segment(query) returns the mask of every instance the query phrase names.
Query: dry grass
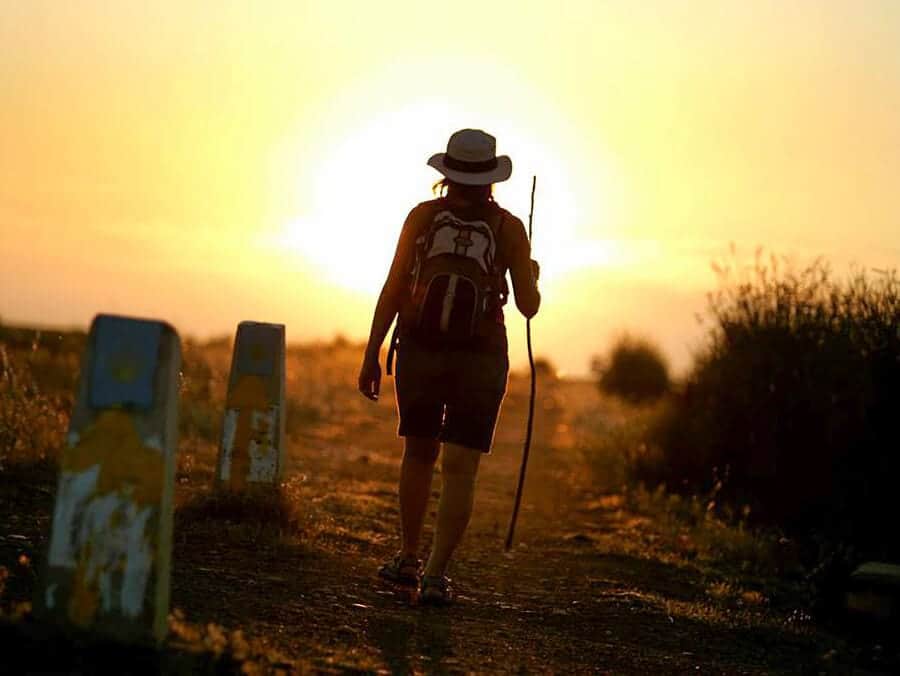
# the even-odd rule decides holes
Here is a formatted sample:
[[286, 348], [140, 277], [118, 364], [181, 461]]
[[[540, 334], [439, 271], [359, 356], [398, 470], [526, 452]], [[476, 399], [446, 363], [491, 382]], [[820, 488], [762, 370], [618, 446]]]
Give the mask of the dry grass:
[[47, 394], [34, 376], [29, 356], [11, 355], [4, 344], [0, 342], [0, 470], [9, 465], [34, 464], [53, 464], [64, 441], [71, 408], [71, 396]]
[[210, 491], [198, 492], [187, 502], [178, 506], [176, 513], [176, 527], [182, 530], [192, 525], [206, 522], [211, 520], [231, 524], [238, 524], [251, 527], [259, 534], [268, 533], [279, 537], [302, 533], [303, 520], [295, 502], [283, 487], [256, 489], [251, 493], [234, 493], [226, 491]]
[[655, 555], [659, 556], [668, 551], [681, 559], [715, 567], [720, 570], [761, 578], [770, 578], [779, 574], [779, 543], [782, 539], [776, 532], [750, 529], [742, 519], [727, 521], [718, 514], [714, 495], [689, 497], [668, 493], [661, 486], [652, 492], [639, 485], [625, 493], [625, 504], [630, 511], [651, 520], [657, 539], [651, 544]]

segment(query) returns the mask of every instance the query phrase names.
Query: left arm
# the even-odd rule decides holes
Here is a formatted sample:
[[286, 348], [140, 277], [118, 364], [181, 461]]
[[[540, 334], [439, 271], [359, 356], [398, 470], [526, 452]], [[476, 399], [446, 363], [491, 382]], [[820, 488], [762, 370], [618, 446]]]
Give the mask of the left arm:
[[380, 388], [381, 370], [379, 362], [380, 351], [385, 338], [400, 308], [405, 291], [415, 245], [414, 218], [416, 209], [412, 210], [407, 218], [402, 230], [388, 276], [377, 301], [358, 384], [360, 392], [369, 399], [377, 400]]

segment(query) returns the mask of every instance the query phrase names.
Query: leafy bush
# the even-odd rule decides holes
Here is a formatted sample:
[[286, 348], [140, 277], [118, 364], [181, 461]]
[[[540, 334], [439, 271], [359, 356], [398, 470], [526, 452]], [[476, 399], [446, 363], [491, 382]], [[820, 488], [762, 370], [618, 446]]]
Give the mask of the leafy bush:
[[900, 556], [900, 542], [884, 529], [885, 518], [896, 512], [895, 487], [900, 469], [900, 430], [895, 422], [900, 396], [900, 283], [895, 271], [868, 275], [861, 272], [844, 281], [834, 281], [827, 266], [819, 261], [800, 272], [782, 271], [774, 258], [767, 267], [758, 260], [750, 272], [737, 280], [733, 269], [719, 269], [724, 283], [710, 298], [709, 315], [713, 321], [708, 344], [698, 356], [682, 391], [678, 392], [648, 435], [653, 448], [635, 467], [639, 478], [685, 492], [705, 492], [718, 480], [722, 482], [721, 498], [747, 507], [758, 521], [777, 524], [786, 530], [834, 543], [846, 543], [868, 556]]
[[619, 397], [632, 403], [643, 403], [658, 399], [670, 389], [670, 381], [667, 363], [659, 348], [647, 340], [626, 335], [619, 339], [613, 346], [606, 360], [595, 359], [592, 365], [592, 369], [598, 377], [598, 385], [603, 392]]

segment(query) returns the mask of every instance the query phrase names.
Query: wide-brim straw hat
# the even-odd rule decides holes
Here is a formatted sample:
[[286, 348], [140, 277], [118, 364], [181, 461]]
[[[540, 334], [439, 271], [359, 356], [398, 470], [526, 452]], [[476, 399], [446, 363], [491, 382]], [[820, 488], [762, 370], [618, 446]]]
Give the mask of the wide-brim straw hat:
[[465, 185], [487, 185], [507, 180], [512, 174], [512, 160], [506, 155], [496, 156], [496, 139], [484, 131], [473, 129], [464, 129], [454, 133], [449, 139], [446, 152], [434, 154], [426, 163], [452, 181]]

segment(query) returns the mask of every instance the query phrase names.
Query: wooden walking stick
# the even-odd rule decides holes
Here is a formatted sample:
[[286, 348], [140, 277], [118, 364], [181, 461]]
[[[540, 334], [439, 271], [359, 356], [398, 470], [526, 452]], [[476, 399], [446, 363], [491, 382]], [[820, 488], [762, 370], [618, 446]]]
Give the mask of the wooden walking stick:
[[[509, 551], [512, 545], [524, 484], [532, 436], [536, 389], [536, 374], [532, 349], [531, 326], [529, 317], [526, 321], [526, 331], [527, 347], [531, 378], [530, 383], [530, 393], [527, 426], [519, 477], [514, 506], [507, 534], [504, 550]], [[532, 237], [534, 206], [536, 185], [536, 176], [533, 177], [528, 225], [528, 231], [529, 243], [531, 243]]]

